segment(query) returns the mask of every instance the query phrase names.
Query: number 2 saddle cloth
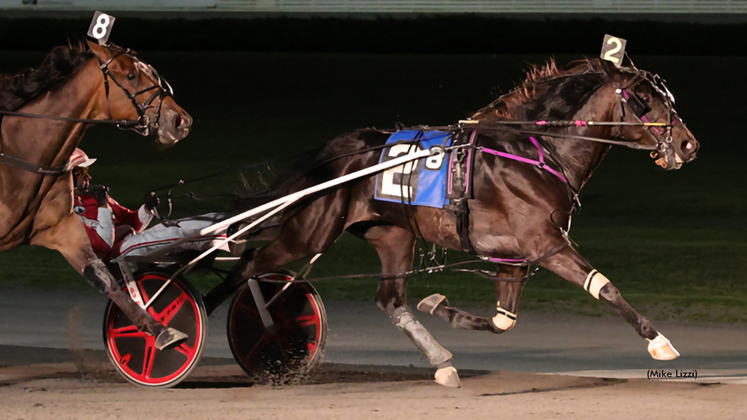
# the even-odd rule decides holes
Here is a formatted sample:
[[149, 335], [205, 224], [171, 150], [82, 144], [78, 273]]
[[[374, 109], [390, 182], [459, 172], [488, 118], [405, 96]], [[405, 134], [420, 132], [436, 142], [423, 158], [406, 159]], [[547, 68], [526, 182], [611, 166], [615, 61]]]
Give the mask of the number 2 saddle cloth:
[[[457, 202], [464, 198], [469, 198], [469, 183], [472, 153], [471, 148], [462, 148], [438, 155], [412, 161], [379, 173], [376, 178], [375, 199], [380, 200], [459, 211]], [[447, 147], [474, 141], [474, 132], [465, 133], [450, 131], [403, 130], [392, 133], [386, 143], [391, 145], [383, 149], [379, 163], [383, 163], [405, 155], [436, 147]]]

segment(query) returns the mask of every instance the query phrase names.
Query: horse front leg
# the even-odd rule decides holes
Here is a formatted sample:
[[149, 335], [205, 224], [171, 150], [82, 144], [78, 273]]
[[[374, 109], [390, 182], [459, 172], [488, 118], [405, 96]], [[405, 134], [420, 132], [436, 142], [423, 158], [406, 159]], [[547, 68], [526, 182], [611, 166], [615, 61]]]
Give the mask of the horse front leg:
[[582, 287], [595, 298], [605, 300], [619, 314], [632, 325], [639, 335], [649, 341], [648, 350], [652, 357], [657, 360], [673, 360], [680, 355], [667, 339], [655, 329], [650, 321], [638, 313], [625, 301], [616, 287], [603, 275], [589, 264], [577, 251], [570, 247], [566, 247], [561, 251], [548, 259], [540, 265], [551, 270], [565, 279]]
[[425, 327], [416, 319], [412, 310], [407, 305], [407, 275], [403, 274], [411, 268], [415, 238], [411, 232], [395, 226], [376, 226], [367, 230], [364, 236], [367, 241], [375, 247], [382, 263], [382, 279], [379, 283], [376, 295], [377, 306], [388, 315], [394, 324], [407, 335], [412, 342], [437, 370], [435, 380], [438, 384], [455, 388], [460, 387], [460, 380], [457, 372], [450, 362], [453, 355], [439, 344]]
[[166, 327], [154, 319], [152, 315], [131, 299], [128, 292], [121, 288], [102, 260], [95, 255], [82, 222], [77, 215], [71, 214], [58, 224], [35, 235], [30, 243], [59, 251], [71, 265], [77, 271], [85, 277], [88, 282], [100, 292], [110, 298], [136, 326], [140, 330], [156, 336], [155, 345], [160, 350], [187, 339], [187, 335], [175, 329]]
[[518, 267], [503, 265], [498, 265], [495, 281], [495, 285], [497, 305], [497, 314], [492, 318], [475, 316], [466, 311], [450, 306], [446, 296], [439, 294], [434, 294], [425, 298], [418, 304], [417, 309], [439, 317], [450, 323], [455, 328], [488, 331], [499, 334], [509, 330], [515, 325], [517, 318], [518, 304], [528, 271], [528, 267]]

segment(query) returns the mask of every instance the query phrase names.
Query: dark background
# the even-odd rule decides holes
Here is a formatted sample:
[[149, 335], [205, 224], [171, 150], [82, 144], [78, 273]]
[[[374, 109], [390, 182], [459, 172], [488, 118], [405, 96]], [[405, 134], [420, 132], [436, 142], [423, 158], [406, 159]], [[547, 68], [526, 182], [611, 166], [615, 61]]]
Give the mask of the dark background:
[[[633, 303], [675, 305], [681, 313], [696, 304], [705, 306], [696, 319], [743, 320], [742, 312], [714, 315], [716, 305], [747, 311], [745, 216], [747, 210], [744, 137], [747, 49], [747, 23], [699, 23], [691, 16], [688, 23], [664, 20], [614, 20], [595, 18], [553, 19], [515, 19], [468, 16], [357, 19], [268, 17], [251, 19], [146, 19], [118, 16], [109, 41], [133, 49], [170, 81], [176, 92], [175, 98], [196, 120], [190, 137], [171, 149], [158, 150], [150, 140], [104, 126], [90, 128], [80, 147], [99, 160], [91, 170], [96, 182], [108, 185], [117, 200], [134, 208], [148, 189], [231, 167], [312, 149], [337, 135], [361, 127], [393, 128], [396, 122], [445, 126], [467, 117], [522, 80], [531, 63], [540, 64], [553, 57], [562, 65], [585, 56], [598, 57], [605, 32], [628, 40], [627, 51], [638, 67], [663, 75], [676, 98], [676, 109], [702, 145], [697, 160], [672, 173], [661, 170], [646, 153], [615, 147], [580, 196], [584, 205], [570, 235], [580, 243], [579, 251], [614, 282]], [[31, 19], [13, 17], [0, 19], [1, 71], [11, 73], [39, 64], [51, 47], [84, 37], [91, 18]], [[50, 251], [13, 250], [0, 255], [3, 283], [29, 282], [24, 273], [45, 266], [54, 282], [86, 284]], [[376, 254], [363, 243], [347, 237], [321, 260], [316, 275], [378, 271]], [[414, 295], [450, 290], [450, 296], [491, 304], [491, 285], [471, 278], [443, 275], [413, 280]], [[524, 301], [535, 307], [567, 300], [589, 302], [588, 295], [546, 273], [529, 282]], [[368, 280], [321, 285], [324, 298], [372, 297], [376, 282]], [[207, 195], [216, 190], [229, 190], [236, 177], [181, 189]], [[175, 201], [175, 209], [183, 211], [213, 206], [212, 202]]]
[[[389, 16], [292, 17], [286, 16], [256, 16], [237, 14], [235, 18], [196, 14], [134, 13], [112, 13], [117, 17], [111, 41], [137, 49], [172, 51], [241, 51], [333, 53], [480, 54], [573, 54], [578, 53], [597, 54], [604, 33], [610, 33], [628, 40], [630, 52], [634, 54], [716, 56], [742, 56], [747, 49], [747, 19], [740, 15], [680, 15], [676, 17], [660, 14], [589, 16], [580, 15], [534, 16], [523, 15], [519, 18], [467, 14], [393, 17]], [[4, 50], [48, 50], [66, 38], [83, 37], [92, 17], [62, 13], [54, 18], [28, 17], [28, 13], [14, 14], [0, 15], [0, 35]], [[171, 16], [163, 20], [158, 16]]]

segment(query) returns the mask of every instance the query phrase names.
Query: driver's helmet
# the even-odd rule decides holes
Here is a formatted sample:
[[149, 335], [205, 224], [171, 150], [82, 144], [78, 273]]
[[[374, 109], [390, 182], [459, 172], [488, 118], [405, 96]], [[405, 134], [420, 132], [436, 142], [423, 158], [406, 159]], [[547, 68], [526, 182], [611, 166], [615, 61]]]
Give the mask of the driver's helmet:
[[94, 163], [97, 159], [93, 158], [93, 159], [89, 158], [85, 152], [78, 148], [76, 148], [72, 154], [69, 160], [69, 164], [68, 164], [70, 168], [80, 167], [84, 168], [88, 167]]

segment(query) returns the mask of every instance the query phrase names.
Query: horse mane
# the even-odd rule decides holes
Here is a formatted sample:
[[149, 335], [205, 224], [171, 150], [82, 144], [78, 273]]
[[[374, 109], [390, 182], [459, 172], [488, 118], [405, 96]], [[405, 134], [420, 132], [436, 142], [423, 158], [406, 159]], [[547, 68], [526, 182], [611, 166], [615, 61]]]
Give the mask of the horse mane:
[[29, 68], [14, 75], [0, 74], [0, 110], [9, 111], [17, 110], [35, 98], [49, 90], [75, 71], [85, 62], [94, 56], [85, 43], [80, 42], [56, 47], [48, 53], [39, 68]]
[[511, 90], [474, 114], [471, 119], [482, 120], [493, 118], [504, 119], [549, 119], [567, 114], [573, 107], [578, 106], [580, 100], [594, 88], [607, 79], [600, 59], [587, 59], [572, 61], [567, 68], [559, 68], [554, 59], [550, 59], [543, 65], [531, 65], [524, 80]]

